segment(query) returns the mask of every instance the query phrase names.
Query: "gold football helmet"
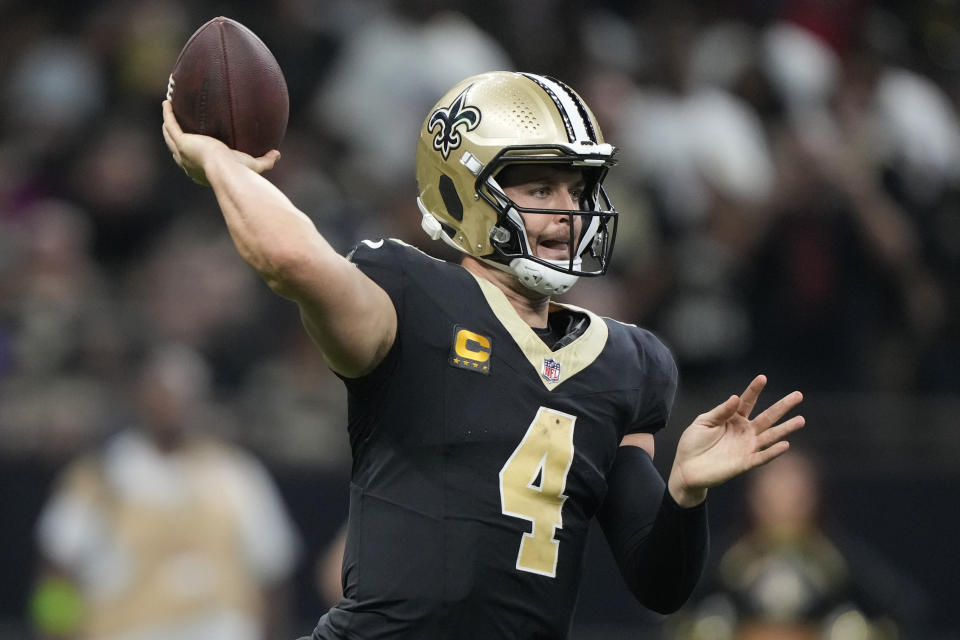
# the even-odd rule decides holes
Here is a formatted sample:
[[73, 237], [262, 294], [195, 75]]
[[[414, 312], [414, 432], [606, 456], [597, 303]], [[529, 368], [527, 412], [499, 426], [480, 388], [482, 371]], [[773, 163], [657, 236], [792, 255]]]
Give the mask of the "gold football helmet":
[[[601, 185], [609, 167], [613, 165], [616, 149], [604, 141], [595, 117], [579, 95], [559, 80], [535, 74], [497, 71], [470, 77], [457, 84], [432, 108], [421, 128], [417, 152], [418, 205], [422, 215], [422, 228], [429, 235], [516, 276], [528, 287], [543, 294], [559, 294], [568, 290], [580, 276], [601, 276], [608, 268], [616, 234], [617, 214]], [[581, 169], [586, 183], [579, 210], [567, 211], [524, 208], [510, 200], [495, 180], [502, 168], [515, 163], [558, 164]], [[521, 214], [570, 215], [570, 259], [548, 260], [532, 254]], [[575, 238], [574, 215], [582, 218], [579, 237]]]

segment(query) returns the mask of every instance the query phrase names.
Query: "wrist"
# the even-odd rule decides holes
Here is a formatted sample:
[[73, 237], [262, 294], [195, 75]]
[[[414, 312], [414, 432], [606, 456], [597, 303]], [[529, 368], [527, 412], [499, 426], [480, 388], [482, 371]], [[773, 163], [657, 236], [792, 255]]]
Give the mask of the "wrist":
[[201, 179], [200, 182], [211, 186], [222, 183], [235, 169], [233, 165], [240, 164], [234, 157], [233, 152], [224, 145], [211, 146], [202, 150], [197, 159], [196, 165], [198, 169], [197, 173]]
[[229, 149], [225, 147], [211, 145], [210, 147], [203, 149], [199, 156], [197, 164], [206, 173], [211, 173], [222, 172], [224, 168], [235, 162]]
[[687, 508], [693, 508], [703, 503], [706, 499], [708, 490], [705, 488], [692, 488], [687, 486], [678, 478], [676, 473], [671, 473], [668, 483], [668, 491], [673, 499], [680, 507]]

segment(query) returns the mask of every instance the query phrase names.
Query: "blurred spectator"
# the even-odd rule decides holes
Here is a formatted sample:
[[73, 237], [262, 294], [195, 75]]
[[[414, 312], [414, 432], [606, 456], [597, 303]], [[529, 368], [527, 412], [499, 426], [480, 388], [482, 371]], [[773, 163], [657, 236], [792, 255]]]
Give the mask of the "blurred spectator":
[[82, 41], [54, 36], [47, 36], [30, 43], [25, 51], [20, 54], [4, 83], [5, 113], [8, 130], [31, 152], [46, 153], [69, 144], [95, 116], [101, 113], [106, 106], [104, 70]]
[[67, 200], [42, 197], [21, 208], [16, 216], [2, 224], [3, 237], [11, 244], [0, 261], [0, 439], [5, 449], [42, 457], [68, 455], [101, 432], [110, 419], [108, 399], [125, 345], [120, 340], [123, 321], [113, 304], [107, 275], [90, 255], [90, 227], [86, 212]]
[[209, 374], [204, 360], [184, 346], [167, 343], [150, 354], [136, 382], [136, 421], [66, 467], [38, 521], [37, 539], [43, 565], [31, 606], [36, 629], [43, 637], [94, 640], [263, 640], [284, 635], [283, 590], [297, 563], [299, 541], [270, 477], [254, 458], [213, 436], [218, 420], [209, 403]]
[[240, 384], [247, 371], [273, 347], [269, 340], [281, 341], [280, 332], [268, 330], [258, 331], [250, 328], [272, 326], [271, 305], [267, 287], [237, 258], [228, 239], [210, 233], [217, 221], [212, 211], [195, 210], [180, 218], [153, 240], [151, 250], [142, 254], [135, 267], [127, 272], [124, 284], [127, 317], [136, 320], [136, 336], [182, 342], [203, 353], [215, 369], [218, 385], [228, 391]]
[[[659, 234], [661, 247], [656, 261], [643, 267], [654, 271], [661, 285], [641, 302], [648, 318], [637, 318], [656, 327], [671, 346], [688, 378], [695, 380], [715, 376], [717, 367], [742, 358], [749, 348], [753, 329], [739, 281], [769, 220], [767, 205], [774, 188], [774, 164], [765, 126], [753, 106], [726, 87], [734, 71], [703, 65], [700, 50], [714, 46], [702, 33], [696, 16], [684, 6], [653, 12], [644, 32], [653, 61], [621, 105], [611, 137], [622, 149], [623, 165], [645, 192], [653, 214], [653, 232]], [[729, 36], [711, 33], [726, 42], [734, 42]], [[630, 253], [621, 240], [618, 250]]]
[[[349, 190], [365, 192], [368, 198], [398, 192], [396, 187], [411, 183], [414, 167], [409, 152], [426, 111], [448, 87], [461, 78], [489, 70], [508, 70], [512, 65], [501, 45], [462, 14], [455, 11], [437, 11], [440, 5], [429, 0], [390, 3], [368, 16], [360, 23], [348, 25], [349, 33], [326, 79], [319, 88], [314, 105], [314, 118], [317, 126], [345, 144], [339, 178]], [[362, 176], [362, 184], [352, 182]]]
[[[767, 50], [771, 60], [788, 61], [778, 79], [790, 114], [773, 136], [778, 172], [777, 189], [770, 207], [775, 219], [764, 238], [751, 287], [752, 321], [765, 330], [756, 333], [753, 354], [758, 356], [775, 348], [782, 356], [779, 363], [810, 388], [911, 390], [923, 382], [921, 357], [926, 345], [942, 336], [946, 320], [943, 282], [927, 256], [923, 232], [925, 211], [931, 201], [940, 202], [955, 182], [956, 158], [960, 157], [960, 124], [952, 111], [945, 108], [945, 96], [913, 73], [890, 66], [886, 57], [870, 45], [868, 29], [841, 54], [803, 27], [775, 25], [768, 30]], [[830, 71], [817, 72], [818, 82], [802, 81], [799, 71], [822, 67], [813, 60], [831, 60]], [[790, 38], [772, 37], [785, 31], [794, 34]]]
[[98, 260], [111, 266], [139, 255], [157, 232], [170, 218], [170, 198], [158, 192], [160, 173], [157, 153], [149, 138], [149, 129], [123, 118], [112, 117], [98, 124], [98, 138], [78, 151], [70, 160], [69, 167], [62, 178], [71, 196], [87, 210], [92, 223], [93, 237], [93, 250]]
[[350, 450], [346, 427], [346, 400], [342, 391], [342, 381], [333, 374], [304, 331], [298, 327], [290, 326], [284, 333], [285, 342], [273, 357], [265, 358], [252, 367], [238, 390], [237, 407], [244, 417], [246, 443], [273, 460], [283, 460], [287, 465], [305, 467], [321, 467], [346, 474], [350, 464]]
[[20, 372], [38, 376], [55, 374], [68, 367], [82, 346], [85, 332], [93, 329], [90, 316], [96, 314], [96, 302], [106, 299], [106, 282], [104, 274], [89, 253], [90, 237], [89, 221], [84, 211], [68, 201], [49, 198], [36, 201], [24, 210], [19, 218], [8, 225], [7, 230], [17, 242], [9, 255], [11, 259], [4, 281], [4, 297], [0, 304], [6, 329], [12, 333], [11, 354]]
[[902, 623], [912, 617], [917, 598], [879, 557], [869, 554], [863, 541], [844, 537], [829, 528], [823, 514], [821, 477], [810, 457], [793, 450], [749, 478], [746, 495], [746, 530], [730, 546], [718, 549], [720, 560], [714, 574], [706, 576], [701, 597], [670, 625], [673, 640], [894, 640], [901, 637], [913, 637]]

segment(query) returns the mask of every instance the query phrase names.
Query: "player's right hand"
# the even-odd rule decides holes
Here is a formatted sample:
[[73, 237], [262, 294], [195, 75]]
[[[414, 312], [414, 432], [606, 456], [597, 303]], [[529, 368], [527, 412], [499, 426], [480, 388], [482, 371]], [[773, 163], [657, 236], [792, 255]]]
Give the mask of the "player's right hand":
[[234, 161], [239, 163], [258, 173], [262, 173], [272, 168], [280, 157], [279, 151], [273, 150], [258, 158], [245, 153], [231, 149], [221, 141], [209, 136], [184, 133], [176, 120], [170, 100], [164, 100], [162, 104], [163, 116], [162, 134], [174, 160], [194, 182], [206, 186], [210, 186], [205, 169], [206, 164], [218, 155], [226, 154]]

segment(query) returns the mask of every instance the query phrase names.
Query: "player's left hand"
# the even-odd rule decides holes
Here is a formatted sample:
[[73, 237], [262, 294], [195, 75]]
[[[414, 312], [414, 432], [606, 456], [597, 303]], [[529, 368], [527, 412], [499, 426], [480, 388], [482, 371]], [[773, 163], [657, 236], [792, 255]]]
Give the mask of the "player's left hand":
[[799, 390], [786, 395], [754, 418], [749, 417], [767, 380], [765, 376], [759, 375], [748, 386], [741, 396], [733, 395], [723, 403], [696, 418], [680, 437], [668, 485], [672, 496], [681, 506], [691, 507], [703, 501], [709, 488], [720, 484], [744, 472], [767, 463], [788, 450], [789, 444], [784, 438], [805, 425], [803, 416], [795, 416], [781, 423], [781, 418], [802, 401], [803, 397]]

